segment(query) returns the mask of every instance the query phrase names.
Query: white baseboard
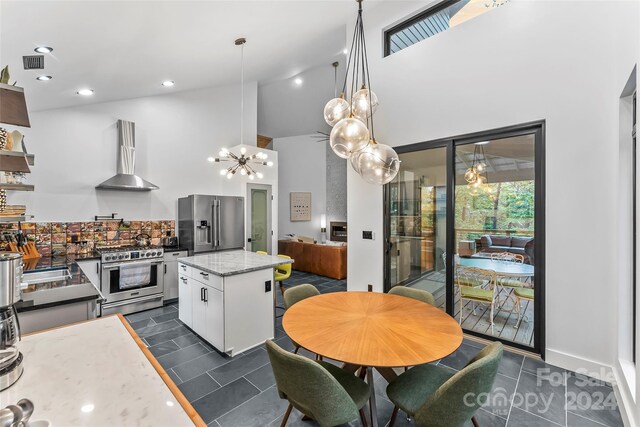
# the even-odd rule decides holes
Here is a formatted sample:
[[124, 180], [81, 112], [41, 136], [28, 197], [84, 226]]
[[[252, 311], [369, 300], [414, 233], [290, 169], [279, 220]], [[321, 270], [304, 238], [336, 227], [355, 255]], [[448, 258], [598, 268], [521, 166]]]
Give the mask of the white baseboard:
[[589, 376], [603, 381], [610, 382], [615, 381], [615, 377], [611, 366], [595, 361], [559, 351], [547, 348], [545, 352], [545, 362], [552, 365], [568, 370]]
[[617, 361], [614, 371], [616, 385], [614, 387], [617, 401], [625, 426], [634, 427], [638, 425], [636, 421], [636, 415], [634, 412], [635, 407], [636, 407], [632, 392], [631, 387], [635, 387], [635, 383], [631, 384], [627, 381], [627, 377], [624, 373], [625, 370], [620, 361]]

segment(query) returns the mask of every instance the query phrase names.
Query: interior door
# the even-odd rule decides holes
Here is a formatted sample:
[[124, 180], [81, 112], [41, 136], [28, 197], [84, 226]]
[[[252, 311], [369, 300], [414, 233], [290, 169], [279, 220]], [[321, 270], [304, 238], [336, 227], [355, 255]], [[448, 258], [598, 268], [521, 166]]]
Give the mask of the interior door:
[[247, 212], [248, 212], [247, 224], [250, 247], [250, 251], [260, 251], [271, 252], [271, 240], [272, 236], [271, 217], [271, 185], [249, 184], [247, 188], [248, 200]]
[[244, 198], [233, 196], [219, 196], [217, 199], [217, 214], [213, 216], [217, 219], [216, 227], [218, 238], [218, 245], [216, 249], [220, 250], [231, 249], [240, 249], [244, 247], [244, 232], [245, 228], [244, 221], [245, 216], [244, 207]]

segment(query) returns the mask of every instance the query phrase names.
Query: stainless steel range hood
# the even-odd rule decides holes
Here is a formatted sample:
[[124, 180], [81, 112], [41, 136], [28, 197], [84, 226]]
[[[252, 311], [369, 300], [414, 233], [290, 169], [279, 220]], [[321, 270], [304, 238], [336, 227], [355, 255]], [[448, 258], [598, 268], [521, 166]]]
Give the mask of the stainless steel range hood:
[[96, 189], [106, 189], [136, 191], [147, 191], [159, 189], [160, 188], [136, 175], [135, 174], [135, 123], [118, 119], [117, 125], [118, 131], [117, 174], [109, 179], [96, 186]]

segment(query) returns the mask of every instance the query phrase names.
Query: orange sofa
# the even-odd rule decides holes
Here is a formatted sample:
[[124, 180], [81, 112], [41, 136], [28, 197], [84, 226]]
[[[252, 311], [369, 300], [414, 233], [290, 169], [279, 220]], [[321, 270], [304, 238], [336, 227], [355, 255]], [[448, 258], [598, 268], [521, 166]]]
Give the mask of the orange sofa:
[[292, 268], [299, 271], [307, 272], [341, 280], [347, 277], [347, 246], [337, 246], [323, 245], [284, 240], [279, 240], [278, 245], [278, 253], [289, 256], [294, 259]]

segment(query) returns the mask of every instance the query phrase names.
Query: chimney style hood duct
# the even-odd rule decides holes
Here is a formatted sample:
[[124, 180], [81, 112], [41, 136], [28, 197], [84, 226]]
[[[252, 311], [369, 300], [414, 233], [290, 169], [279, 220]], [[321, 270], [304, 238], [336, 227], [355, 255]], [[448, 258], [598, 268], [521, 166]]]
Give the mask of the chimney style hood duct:
[[137, 191], [147, 191], [159, 189], [157, 186], [143, 179], [135, 174], [135, 123], [118, 119], [117, 125], [118, 131], [117, 174], [109, 179], [96, 186], [96, 189], [107, 189]]

